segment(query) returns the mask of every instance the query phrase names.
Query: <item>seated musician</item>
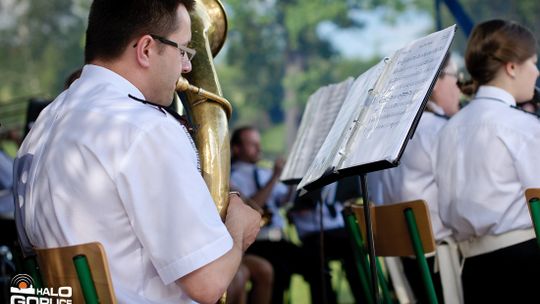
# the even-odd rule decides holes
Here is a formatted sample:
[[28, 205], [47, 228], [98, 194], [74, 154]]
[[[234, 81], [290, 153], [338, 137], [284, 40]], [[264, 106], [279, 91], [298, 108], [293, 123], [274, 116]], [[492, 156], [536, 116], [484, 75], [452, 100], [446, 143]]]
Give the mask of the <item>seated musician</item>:
[[444, 224], [451, 229], [465, 259], [462, 276], [465, 303], [529, 303], [538, 301], [537, 287], [540, 276], [540, 252], [535, 241], [535, 236], [524, 193], [525, 188], [540, 187], [540, 121], [536, 115], [517, 109], [516, 104], [532, 99], [539, 72], [537, 68], [537, 42], [532, 32], [518, 23], [502, 20], [490, 20], [477, 25], [470, 36], [465, 55], [466, 67], [472, 79], [470, 86], [462, 88], [475, 95], [470, 104], [453, 117], [441, 131], [437, 148], [436, 179], [439, 189], [438, 198], [441, 218]]
[[32, 247], [43, 248], [65, 246], [98, 241], [104, 246], [118, 303], [215, 303], [225, 291], [237, 270], [245, 250], [256, 237], [261, 216], [235, 195], [231, 195], [227, 216], [223, 224], [199, 170], [197, 153], [185, 127], [164, 109], [170, 104], [178, 78], [192, 69], [190, 60], [194, 53], [186, 45], [191, 41], [191, 20], [188, 12], [194, 8], [194, 1], [133, 0], [129, 1], [95, 0], [91, 6], [86, 37], [85, 62], [80, 78], [43, 110], [19, 150], [14, 167], [16, 210], [19, 238], [27, 255], [32, 253]]
[[[237, 190], [254, 204], [267, 211], [269, 218], [266, 224], [262, 227], [257, 239], [249, 249], [247, 253], [263, 257], [271, 263], [274, 269], [274, 286], [272, 294], [272, 303], [283, 303], [283, 292], [288, 288], [292, 273], [302, 274], [306, 280], [310, 283], [312, 294], [321, 288], [312, 287], [320, 282], [316, 275], [317, 262], [315, 253], [304, 252], [300, 247], [287, 240], [284, 233], [285, 220], [278, 209], [290, 199], [292, 190], [278, 181], [284, 164], [282, 160], [276, 160], [273, 170], [262, 168], [257, 165], [261, 157], [260, 136], [258, 130], [251, 126], [244, 126], [233, 131], [231, 138], [231, 152], [232, 156], [231, 175], [231, 188]], [[320, 296], [316, 296], [311, 299], [320, 300]]]

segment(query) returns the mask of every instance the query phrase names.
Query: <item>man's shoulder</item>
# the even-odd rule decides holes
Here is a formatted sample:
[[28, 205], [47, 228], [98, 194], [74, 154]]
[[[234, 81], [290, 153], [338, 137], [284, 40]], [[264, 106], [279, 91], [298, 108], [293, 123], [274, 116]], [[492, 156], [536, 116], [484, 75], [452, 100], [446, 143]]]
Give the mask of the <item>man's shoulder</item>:
[[140, 130], [146, 130], [161, 124], [169, 124], [176, 121], [170, 119], [163, 108], [148, 104], [138, 100], [144, 100], [143, 96], [134, 96], [128, 92], [124, 92], [117, 85], [97, 82], [88, 85], [95, 93], [89, 93], [84, 87], [77, 87], [73, 88], [73, 92], [68, 92], [66, 98], [70, 108], [67, 114], [71, 116], [71, 122], [77, 125], [81, 125], [85, 123], [89, 123], [94, 126], [100, 124], [111, 127], [119, 127]]
[[233, 161], [231, 165], [231, 173], [239, 174], [242, 175], [248, 172], [251, 174], [255, 168], [257, 168], [258, 167], [254, 164], [249, 163], [241, 161]]
[[114, 119], [126, 120], [127, 122], [134, 121], [136, 125], [146, 121], [158, 120], [167, 116], [165, 112], [162, 108], [145, 103], [145, 98], [139, 89], [127, 80], [113, 71], [103, 67], [92, 65], [87, 65], [84, 68], [80, 79], [74, 83], [64, 94], [65, 96], [67, 107], [72, 109], [76, 112], [83, 113], [91, 113], [94, 115], [102, 115]]

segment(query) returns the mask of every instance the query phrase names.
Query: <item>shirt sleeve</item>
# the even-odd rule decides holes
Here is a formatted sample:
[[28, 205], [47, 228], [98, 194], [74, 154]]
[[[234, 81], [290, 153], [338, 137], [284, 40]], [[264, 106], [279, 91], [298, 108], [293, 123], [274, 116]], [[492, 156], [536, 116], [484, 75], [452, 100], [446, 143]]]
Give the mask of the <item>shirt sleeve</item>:
[[165, 284], [169, 284], [187, 274], [217, 259], [231, 249], [233, 242], [231, 237], [221, 220], [204, 180], [197, 169], [195, 152], [190, 141], [181, 126], [171, 121], [165, 121], [138, 133], [118, 171], [117, 178], [118, 190], [133, 228], [145, 251], [149, 256], [159, 275]]
[[540, 141], [538, 140], [540, 137], [540, 125], [538, 125], [537, 132], [531, 132], [530, 136], [514, 136], [511, 151], [518, 176], [523, 186], [523, 190], [534, 187], [536, 188], [540, 187], [540, 180], [538, 177], [540, 170]]

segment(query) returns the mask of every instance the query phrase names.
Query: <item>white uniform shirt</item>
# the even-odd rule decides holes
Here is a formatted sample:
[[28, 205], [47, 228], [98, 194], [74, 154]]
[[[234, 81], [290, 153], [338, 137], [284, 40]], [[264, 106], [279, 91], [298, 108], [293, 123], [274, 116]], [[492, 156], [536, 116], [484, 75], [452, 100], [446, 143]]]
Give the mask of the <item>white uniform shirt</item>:
[[523, 191], [529, 187], [540, 187], [540, 121], [533, 115], [511, 108], [516, 102], [509, 93], [496, 87], [481, 86], [472, 102], [453, 117], [441, 131], [437, 148], [436, 179], [439, 189], [439, 204], [441, 217], [444, 223], [454, 231], [454, 235], [459, 242], [476, 236], [497, 235], [514, 230], [531, 228], [532, 224]]
[[[235, 161], [231, 167], [231, 187], [241, 192], [244, 197], [251, 197], [257, 193], [258, 191], [254, 175], [256, 169], [261, 189], [267, 184], [271, 178], [273, 173], [271, 170], [259, 167], [254, 164], [252, 164], [240, 161]], [[283, 230], [284, 226], [284, 220], [279, 212], [280, 204], [287, 199], [288, 192], [288, 188], [285, 184], [278, 182], [274, 186], [266, 203], [270, 212], [272, 212], [272, 216], [270, 224], [261, 228], [257, 239], [267, 239], [272, 238], [271, 234], [273, 229]]]
[[379, 191], [374, 189], [374, 195], [378, 192], [381, 197], [375, 197], [375, 202], [388, 204], [420, 199], [425, 200], [429, 207], [433, 230], [436, 240], [441, 240], [450, 235], [452, 231], [443, 225], [439, 215], [439, 211], [437, 194], [438, 190], [435, 181], [435, 154], [434, 152], [439, 132], [448, 120], [440, 116], [445, 114], [442, 109], [431, 101], [428, 105], [435, 113], [427, 112], [423, 113], [412, 139], [409, 141], [397, 167], [370, 174], [368, 178], [373, 180], [369, 182], [370, 187], [378, 182]]
[[128, 98], [128, 94], [144, 99], [142, 93], [128, 81], [110, 70], [93, 65], [86, 65], [79, 79], [42, 112], [19, 151], [15, 166], [20, 224], [24, 227], [30, 242], [36, 247], [56, 247], [95, 241], [103, 243], [106, 252], [117, 297], [121, 303], [192, 303], [174, 281], [217, 259], [232, 248], [232, 239], [219, 217], [209, 192], [197, 168], [196, 154], [184, 128], [175, 119], [158, 108]]

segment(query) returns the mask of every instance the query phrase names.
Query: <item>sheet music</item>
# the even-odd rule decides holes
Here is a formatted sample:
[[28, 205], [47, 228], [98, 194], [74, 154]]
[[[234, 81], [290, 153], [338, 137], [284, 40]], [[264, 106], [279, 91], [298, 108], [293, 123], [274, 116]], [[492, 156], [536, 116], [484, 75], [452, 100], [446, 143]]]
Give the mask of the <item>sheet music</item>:
[[[452, 40], [454, 28], [447, 29], [430, 35], [418, 40], [399, 50], [392, 56], [387, 69], [374, 90], [372, 103], [362, 114], [359, 125], [351, 139], [349, 148], [339, 168], [353, 167], [382, 160], [394, 162], [397, 158], [402, 146], [407, 139], [407, 135], [416, 116], [420, 109], [432, 82], [437, 76], [438, 68], [442, 63]], [[359, 145], [370, 147], [370, 149], [357, 149]]]
[[311, 149], [304, 149], [307, 145], [308, 137], [311, 132], [310, 131], [316, 120], [315, 117], [318, 110], [319, 102], [322, 98], [324, 88], [320, 88], [313, 94], [309, 98], [305, 108], [296, 138], [282, 173], [280, 179], [285, 182], [292, 180], [302, 179], [302, 172], [306, 172], [308, 165], [310, 164], [304, 161], [305, 155], [311, 152]]
[[298, 132], [286, 165], [280, 178], [284, 181], [299, 181], [305, 174], [323, 143], [335, 120], [353, 82], [353, 78], [351, 77], [339, 83], [326, 86], [319, 89], [311, 95], [306, 106]]
[[335, 122], [319, 152], [298, 187], [302, 188], [333, 172], [362, 165], [383, 161], [395, 164], [408, 139], [408, 135], [425, 102], [426, 96], [437, 75], [439, 69], [453, 39], [455, 29], [455, 25], [417, 40], [397, 51], [389, 58], [383, 60], [366, 72], [358, 77], [349, 93]]
[[312, 163], [301, 182], [299, 183], [298, 188], [302, 188], [306, 185], [318, 179], [327, 171], [333, 171], [336, 166], [339, 159], [336, 156], [343, 152], [346, 142], [352, 131], [352, 124], [359, 115], [364, 109], [364, 105], [359, 102], [367, 99], [368, 91], [372, 88], [384, 69], [384, 62], [382, 61], [358, 77], [354, 82], [336, 118], [332, 127]]

